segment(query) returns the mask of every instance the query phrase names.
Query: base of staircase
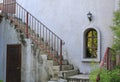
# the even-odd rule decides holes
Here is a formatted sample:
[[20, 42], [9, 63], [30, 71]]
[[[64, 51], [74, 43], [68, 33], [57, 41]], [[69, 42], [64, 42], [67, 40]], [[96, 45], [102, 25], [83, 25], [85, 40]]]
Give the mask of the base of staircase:
[[78, 74], [80, 75], [76, 75], [68, 77], [67, 80], [69, 82], [89, 82], [89, 75], [85, 74]]
[[47, 81], [50, 82], [67, 82], [67, 80], [65, 79], [60, 79], [62, 78], [58, 79], [57, 81], [52, 80], [54, 81]]
[[50, 82], [59, 82], [57, 81], [47, 81]]
[[80, 75], [76, 75], [68, 77], [68, 78], [72, 78], [71, 79], [73, 78], [80, 79], [89, 79], [89, 75], [87, 74], [78, 74]]

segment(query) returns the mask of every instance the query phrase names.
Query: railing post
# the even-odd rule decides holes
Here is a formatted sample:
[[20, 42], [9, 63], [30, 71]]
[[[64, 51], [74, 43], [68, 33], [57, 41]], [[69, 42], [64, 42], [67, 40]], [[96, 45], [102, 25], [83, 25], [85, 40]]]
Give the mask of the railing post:
[[106, 69], [109, 70], [109, 59], [110, 55], [109, 52], [110, 48], [108, 46], [107, 50], [106, 61]]
[[28, 38], [28, 15], [29, 13], [27, 11], [26, 20], [26, 38]]
[[99, 82], [100, 80], [100, 74], [98, 74], [96, 80], [96, 82]]
[[62, 69], [62, 40], [60, 40], [60, 72]]

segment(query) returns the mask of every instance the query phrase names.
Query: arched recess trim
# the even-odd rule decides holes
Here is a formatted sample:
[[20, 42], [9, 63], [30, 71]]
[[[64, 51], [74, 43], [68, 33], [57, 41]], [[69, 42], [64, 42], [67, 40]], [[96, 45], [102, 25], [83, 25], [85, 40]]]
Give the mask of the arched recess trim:
[[87, 62], [92, 61], [99, 62], [100, 60], [100, 33], [99, 29], [92, 27], [84, 29], [83, 34], [83, 52], [82, 61]]

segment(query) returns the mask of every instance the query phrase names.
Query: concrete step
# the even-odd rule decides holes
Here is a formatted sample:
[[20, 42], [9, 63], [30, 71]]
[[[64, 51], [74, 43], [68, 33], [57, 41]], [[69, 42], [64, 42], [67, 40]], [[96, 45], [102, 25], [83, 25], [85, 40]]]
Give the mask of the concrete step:
[[53, 56], [55, 58], [59, 58], [58, 57], [57, 55], [51, 56], [53, 55], [48, 55], [47, 58], [49, 60], [53, 60]]
[[51, 80], [49, 81], [58, 81], [59, 78], [57, 77], [53, 77], [49, 79]]
[[85, 74], [80, 74], [72, 76], [71, 76], [67, 78], [67, 82], [90, 82], [89, 79], [89, 75]]
[[65, 79], [60, 78], [59, 80], [58, 78], [58, 82], [67, 82], [67, 80]]
[[54, 66], [52, 67], [53, 71], [60, 71], [60, 66], [58, 65], [59, 66]]
[[70, 70], [74, 69], [73, 65], [62, 65], [62, 71], [69, 70]]
[[53, 80], [47, 82], [59, 82], [57, 81], [53, 81], [55, 80], [51, 81]]
[[53, 80], [47, 81], [50, 82], [68, 82], [66, 81], [68, 80], [64, 79], [59, 78], [57, 81]]
[[80, 73], [79, 70], [68, 70], [64, 71], [60, 71], [60, 73], [59, 73], [61, 77], [65, 79], [70, 76], [76, 75]]
[[[68, 60], [62, 60], [62, 65], [68, 65]], [[53, 65], [60, 65], [55, 61], [53, 61]]]
[[52, 72], [53, 70], [52, 75], [51, 81], [52, 80], [58, 80], [58, 75], [60, 71], [60, 66], [52, 66]]
[[54, 66], [53, 65], [53, 60], [47, 60], [47, 65], [50, 67]]

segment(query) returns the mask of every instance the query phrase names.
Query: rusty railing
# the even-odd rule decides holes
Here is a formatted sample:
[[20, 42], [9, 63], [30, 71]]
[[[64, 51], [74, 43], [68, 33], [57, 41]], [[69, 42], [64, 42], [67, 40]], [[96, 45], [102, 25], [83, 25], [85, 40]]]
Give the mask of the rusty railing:
[[18, 27], [17, 29], [19, 29], [25, 34], [27, 38], [31, 38], [34, 44], [37, 44], [40, 48], [46, 52], [61, 65], [62, 65], [62, 39], [59, 37], [54, 33], [46, 26], [40, 21], [31, 14], [19, 4], [15, 2], [10, 2], [12, 3], [5, 3], [3, 4], [3, 8], [2, 12], [7, 14], [9, 19], [10, 19], [12, 23]]
[[[103, 67], [107, 69], [108, 70], [112, 70], [114, 67], [116, 63], [115, 58], [114, 60], [115, 56], [115, 51], [112, 49], [108, 47], [107, 47], [103, 58], [102, 61], [101, 60], [99, 67], [100, 65], [100, 69], [104, 68]], [[99, 82], [100, 80], [100, 75], [99, 73], [96, 79], [96, 82]]]
[[107, 46], [106, 51], [102, 60], [100, 64], [100, 68], [104, 67], [108, 70], [112, 70], [114, 68], [115, 64], [115, 58], [114, 60], [115, 55], [113, 54], [115, 54], [114, 50], [108, 47]]

